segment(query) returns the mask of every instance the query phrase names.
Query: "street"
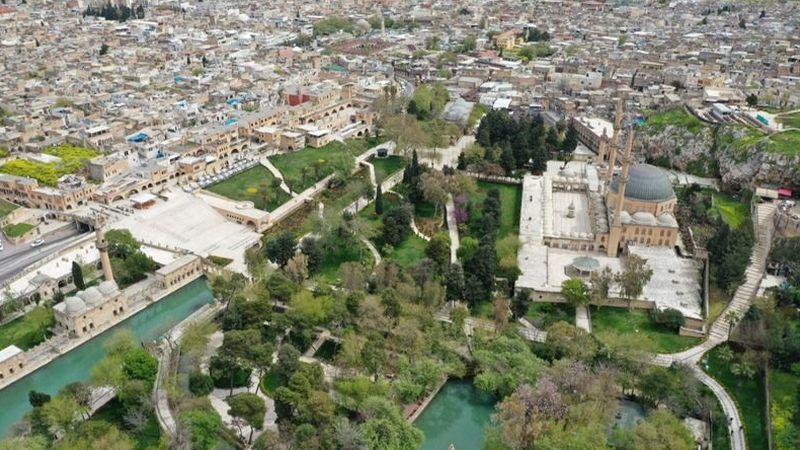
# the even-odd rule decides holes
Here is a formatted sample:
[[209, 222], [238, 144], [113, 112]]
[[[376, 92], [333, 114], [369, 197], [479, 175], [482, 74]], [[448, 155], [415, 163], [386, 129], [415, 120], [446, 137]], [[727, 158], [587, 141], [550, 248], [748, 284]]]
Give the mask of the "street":
[[0, 253], [0, 283], [3, 283], [30, 265], [69, 245], [89, 233], [79, 234], [77, 228], [73, 227], [65, 227], [49, 233], [47, 233], [39, 237], [46, 242], [38, 247], [31, 247], [29, 242], [13, 245], [4, 236], [0, 237], [2, 240], [4, 250]]

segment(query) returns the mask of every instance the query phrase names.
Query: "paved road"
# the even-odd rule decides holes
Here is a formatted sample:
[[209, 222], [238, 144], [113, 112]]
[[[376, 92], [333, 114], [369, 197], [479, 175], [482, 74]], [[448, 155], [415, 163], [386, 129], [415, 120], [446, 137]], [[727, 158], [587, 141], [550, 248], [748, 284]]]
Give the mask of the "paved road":
[[34, 248], [30, 247], [29, 243], [20, 244], [12, 247], [8, 242], [4, 240], [4, 251], [0, 253], [0, 283], [4, 282], [18, 273], [28, 266], [68, 246], [86, 235], [87, 233], [80, 234], [76, 228], [70, 227], [66, 227], [41, 236], [45, 241], [44, 245]]

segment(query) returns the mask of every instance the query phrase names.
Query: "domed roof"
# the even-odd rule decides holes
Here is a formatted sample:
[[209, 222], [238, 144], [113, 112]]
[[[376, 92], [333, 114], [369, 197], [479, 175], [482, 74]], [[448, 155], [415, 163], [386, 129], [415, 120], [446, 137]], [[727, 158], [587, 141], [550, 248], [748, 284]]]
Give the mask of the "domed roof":
[[103, 296], [97, 287], [93, 286], [77, 294], [87, 305], [91, 306], [95, 306], [100, 304], [103, 300]]
[[68, 315], [72, 316], [80, 314], [85, 308], [85, 304], [80, 298], [76, 297], [68, 297], [65, 301], [65, 311]]
[[[659, 201], [676, 197], [670, 180], [666, 171], [657, 167], [647, 164], [638, 164], [630, 166], [628, 174], [628, 179], [624, 197], [646, 201]], [[619, 186], [619, 177], [615, 177], [611, 184], [611, 188], [614, 192], [618, 192]]]
[[654, 225], [657, 223], [655, 218], [650, 212], [639, 211], [632, 215], [633, 220], [639, 223], [646, 224], [650, 224]]
[[659, 224], [666, 226], [673, 227], [677, 227], [678, 225], [676, 220], [673, 215], [667, 212], [665, 212], [658, 216], [657, 220]]
[[98, 287], [99, 291], [106, 297], [110, 297], [111, 296], [116, 295], [119, 290], [116, 283], [112, 281], [103, 281]]
[[623, 210], [620, 215], [620, 219], [622, 223], [628, 223], [631, 221], [631, 217], [629, 213], [628, 212]]
[[573, 259], [572, 266], [576, 269], [585, 272], [592, 272], [596, 270], [601, 266], [598, 260], [594, 258], [585, 256], [581, 256]]

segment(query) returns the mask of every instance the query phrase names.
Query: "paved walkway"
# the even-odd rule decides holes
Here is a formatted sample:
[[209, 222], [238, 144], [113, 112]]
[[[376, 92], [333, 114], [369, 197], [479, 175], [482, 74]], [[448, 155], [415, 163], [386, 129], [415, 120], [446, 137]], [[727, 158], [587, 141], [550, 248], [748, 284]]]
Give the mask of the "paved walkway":
[[446, 203], [446, 213], [447, 223], [450, 240], [451, 263], [455, 263], [457, 260], [457, 252], [460, 246], [457, 222], [454, 215], [455, 208], [453, 200], [451, 195], [448, 195], [448, 199]]
[[293, 192], [286, 183], [282, 174], [279, 169], [272, 164], [268, 157], [264, 156], [259, 159], [260, 164], [269, 170], [275, 178], [279, 179], [281, 182], [280, 188], [285, 192], [293, 196], [299, 195]]
[[576, 313], [575, 321], [576, 327], [580, 328], [590, 333], [591, 333], [591, 323], [590, 321], [588, 307], [584, 306], [576, 307]]
[[463, 136], [453, 145], [446, 148], [438, 148], [434, 153], [433, 149], [425, 149], [418, 151], [419, 161], [441, 171], [444, 166], [456, 167], [458, 163], [458, 157], [463, 150], [471, 144], [475, 142], [475, 136], [472, 135]]
[[374, 259], [375, 259], [375, 265], [373, 266], [377, 267], [381, 262], [382, 258], [379, 252], [372, 243], [369, 239], [363, 238], [361, 238], [362, 243], [364, 243], [372, 254]]

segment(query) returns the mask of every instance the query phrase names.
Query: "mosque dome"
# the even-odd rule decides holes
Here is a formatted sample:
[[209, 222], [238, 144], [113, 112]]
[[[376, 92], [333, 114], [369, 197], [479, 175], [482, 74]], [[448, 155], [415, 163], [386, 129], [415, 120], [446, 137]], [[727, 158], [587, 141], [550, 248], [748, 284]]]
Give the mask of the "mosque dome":
[[98, 287], [99, 291], [106, 297], [114, 296], [119, 291], [118, 287], [116, 283], [112, 281], [103, 281]]
[[630, 223], [631, 219], [631, 218], [630, 214], [626, 211], [623, 210], [620, 215], [620, 219], [622, 223]]
[[657, 220], [659, 224], [670, 227], [676, 227], [678, 226], [677, 222], [675, 218], [671, 213], [665, 212], [658, 216]]
[[93, 307], [98, 305], [103, 302], [103, 296], [97, 287], [92, 286], [83, 291], [78, 293], [78, 297], [79, 297], [88, 305]]
[[632, 218], [637, 222], [643, 224], [653, 225], [657, 224], [655, 217], [649, 212], [640, 211], [633, 214]]
[[68, 297], [65, 301], [65, 306], [66, 304], [65, 310], [68, 315], [72, 316], [80, 314], [85, 308], [85, 303], [80, 298], [76, 297]]
[[[645, 201], [661, 201], [670, 199], [676, 197], [670, 180], [666, 171], [657, 167], [647, 164], [637, 164], [630, 166], [628, 174], [628, 180], [625, 192], [625, 197]], [[619, 187], [619, 177], [615, 177], [611, 184], [611, 190], [618, 193]]]

